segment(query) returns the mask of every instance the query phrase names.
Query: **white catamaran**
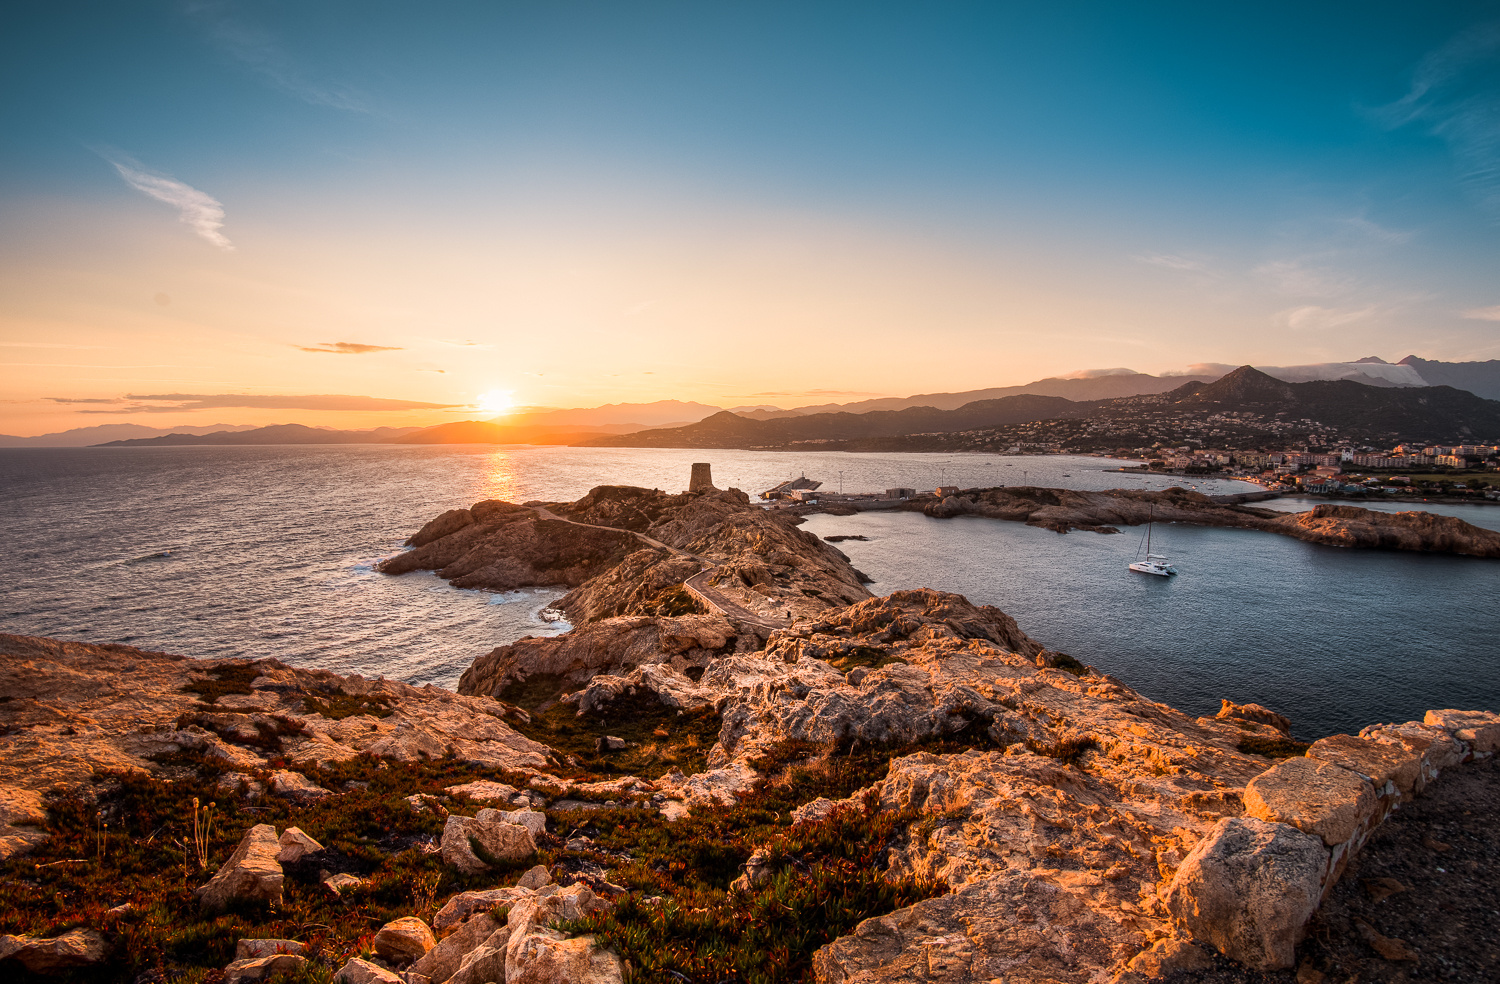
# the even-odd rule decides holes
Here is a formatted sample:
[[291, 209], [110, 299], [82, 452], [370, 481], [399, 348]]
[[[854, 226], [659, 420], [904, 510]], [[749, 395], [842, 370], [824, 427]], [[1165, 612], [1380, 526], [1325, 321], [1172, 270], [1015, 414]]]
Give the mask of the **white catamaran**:
[[1148, 519], [1148, 524], [1144, 542], [1145, 558], [1140, 560], [1140, 547], [1138, 547], [1137, 560], [1129, 565], [1130, 570], [1142, 573], [1161, 576], [1172, 576], [1178, 573], [1175, 568], [1171, 566], [1166, 556], [1153, 553], [1151, 549], [1151, 539], [1154, 522], [1154, 507]]

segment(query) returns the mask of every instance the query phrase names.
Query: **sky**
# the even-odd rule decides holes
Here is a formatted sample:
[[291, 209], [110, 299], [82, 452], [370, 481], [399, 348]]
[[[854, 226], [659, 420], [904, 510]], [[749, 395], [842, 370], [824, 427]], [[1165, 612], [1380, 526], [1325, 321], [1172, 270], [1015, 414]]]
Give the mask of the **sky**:
[[1169, 373], [1200, 363], [1284, 365], [1410, 355], [1452, 361], [1500, 358], [1500, 10], [1494, 3], [1144, 4], [793, 2], [240, 2], [26, 3], [11, 4], [0, 40], [0, 432], [26, 436], [99, 423], [408, 426], [487, 416], [507, 405], [566, 407], [680, 398], [720, 406], [793, 406], [1007, 385], [1094, 368]]

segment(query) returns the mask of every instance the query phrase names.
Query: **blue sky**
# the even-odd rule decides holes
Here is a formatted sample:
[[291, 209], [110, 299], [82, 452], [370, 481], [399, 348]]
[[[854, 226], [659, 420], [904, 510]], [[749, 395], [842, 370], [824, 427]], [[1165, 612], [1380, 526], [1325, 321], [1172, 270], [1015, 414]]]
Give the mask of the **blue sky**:
[[[1365, 356], [1500, 359], [1500, 10], [1492, 4], [1153, 5], [754, 3], [195, 3], [24, 4], [0, 39], [0, 364], [12, 434], [56, 422], [175, 421], [173, 406], [126, 400], [127, 395], [350, 393], [460, 409], [496, 389], [529, 404], [568, 405], [675, 397], [714, 403], [797, 403], [988, 386], [1110, 365], [1165, 372], [1199, 362], [1289, 364]], [[461, 411], [414, 405], [412, 420]]]

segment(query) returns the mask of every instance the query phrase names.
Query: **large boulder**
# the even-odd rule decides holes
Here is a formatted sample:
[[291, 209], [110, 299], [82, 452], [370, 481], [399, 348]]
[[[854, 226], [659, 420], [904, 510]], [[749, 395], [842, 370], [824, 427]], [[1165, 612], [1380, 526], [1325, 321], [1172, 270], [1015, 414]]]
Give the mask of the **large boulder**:
[[1210, 944], [1229, 957], [1260, 971], [1292, 967], [1295, 948], [1320, 901], [1323, 877], [1329, 863], [1329, 852], [1320, 838], [1283, 823], [1268, 823], [1248, 816], [1221, 819], [1210, 834], [1191, 852], [1177, 871], [1165, 900], [1174, 918], [1196, 940]]
[[1423, 721], [1426, 725], [1444, 728], [1469, 745], [1473, 753], [1488, 756], [1500, 749], [1500, 715], [1491, 712], [1446, 709], [1427, 711]]
[[209, 912], [222, 911], [237, 903], [278, 904], [282, 898], [283, 870], [276, 857], [281, 849], [274, 826], [260, 824], [251, 828], [244, 836], [230, 857], [208, 883], [198, 889], [196, 893], [202, 909]]
[[558, 940], [542, 934], [533, 934], [526, 937], [508, 955], [505, 970], [505, 984], [624, 984], [623, 964], [615, 953], [597, 946], [591, 936]]
[[1368, 778], [1374, 783], [1377, 791], [1386, 794], [1393, 793], [1403, 798], [1410, 797], [1417, 792], [1421, 778], [1421, 754], [1399, 744], [1364, 739], [1345, 734], [1338, 734], [1319, 739], [1307, 749], [1306, 758], [1343, 767]]
[[523, 825], [454, 815], [448, 818], [441, 841], [441, 852], [443, 860], [465, 874], [480, 874], [491, 870], [491, 864], [480, 852], [497, 862], [509, 863], [525, 861], [536, 854], [535, 842], [531, 831]]
[[488, 984], [507, 981], [506, 964], [510, 931], [507, 927], [499, 927], [476, 946], [464, 953], [457, 968], [448, 980], [448, 984]]
[[386, 923], [376, 934], [372, 946], [377, 956], [394, 966], [404, 966], [418, 960], [437, 944], [430, 928], [420, 918], [408, 916]]
[[1373, 818], [1378, 804], [1374, 790], [1364, 778], [1340, 766], [1307, 758], [1291, 758], [1278, 763], [1247, 784], [1243, 795], [1246, 814], [1271, 823], [1284, 823], [1318, 836], [1330, 847], [1347, 842]]
[[[487, 913], [480, 913], [459, 924], [455, 930], [439, 942], [408, 968], [408, 974], [425, 977], [430, 984], [445, 984], [461, 966], [466, 955], [488, 941], [498, 931], [509, 932]], [[505, 938], [498, 939], [498, 968], [503, 975]]]
[[377, 964], [358, 958], [351, 958], [333, 977], [334, 984], [407, 984], [401, 976]]
[[23, 936], [0, 935], [0, 967], [14, 960], [33, 974], [52, 974], [99, 964], [109, 953], [108, 943], [101, 934], [92, 930], [74, 929], [54, 937], [42, 938]]

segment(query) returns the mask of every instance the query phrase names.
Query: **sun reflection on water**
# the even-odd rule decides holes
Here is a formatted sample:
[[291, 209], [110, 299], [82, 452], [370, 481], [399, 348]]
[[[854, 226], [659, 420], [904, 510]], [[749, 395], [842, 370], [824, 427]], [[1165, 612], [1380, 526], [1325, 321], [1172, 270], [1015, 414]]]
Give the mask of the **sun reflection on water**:
[[490, 455], [479, 487], [483, 497], [515, 502], [532, 496], [522, 495], [514, 459], [514, 452], [508, 449], [498, 449]]

